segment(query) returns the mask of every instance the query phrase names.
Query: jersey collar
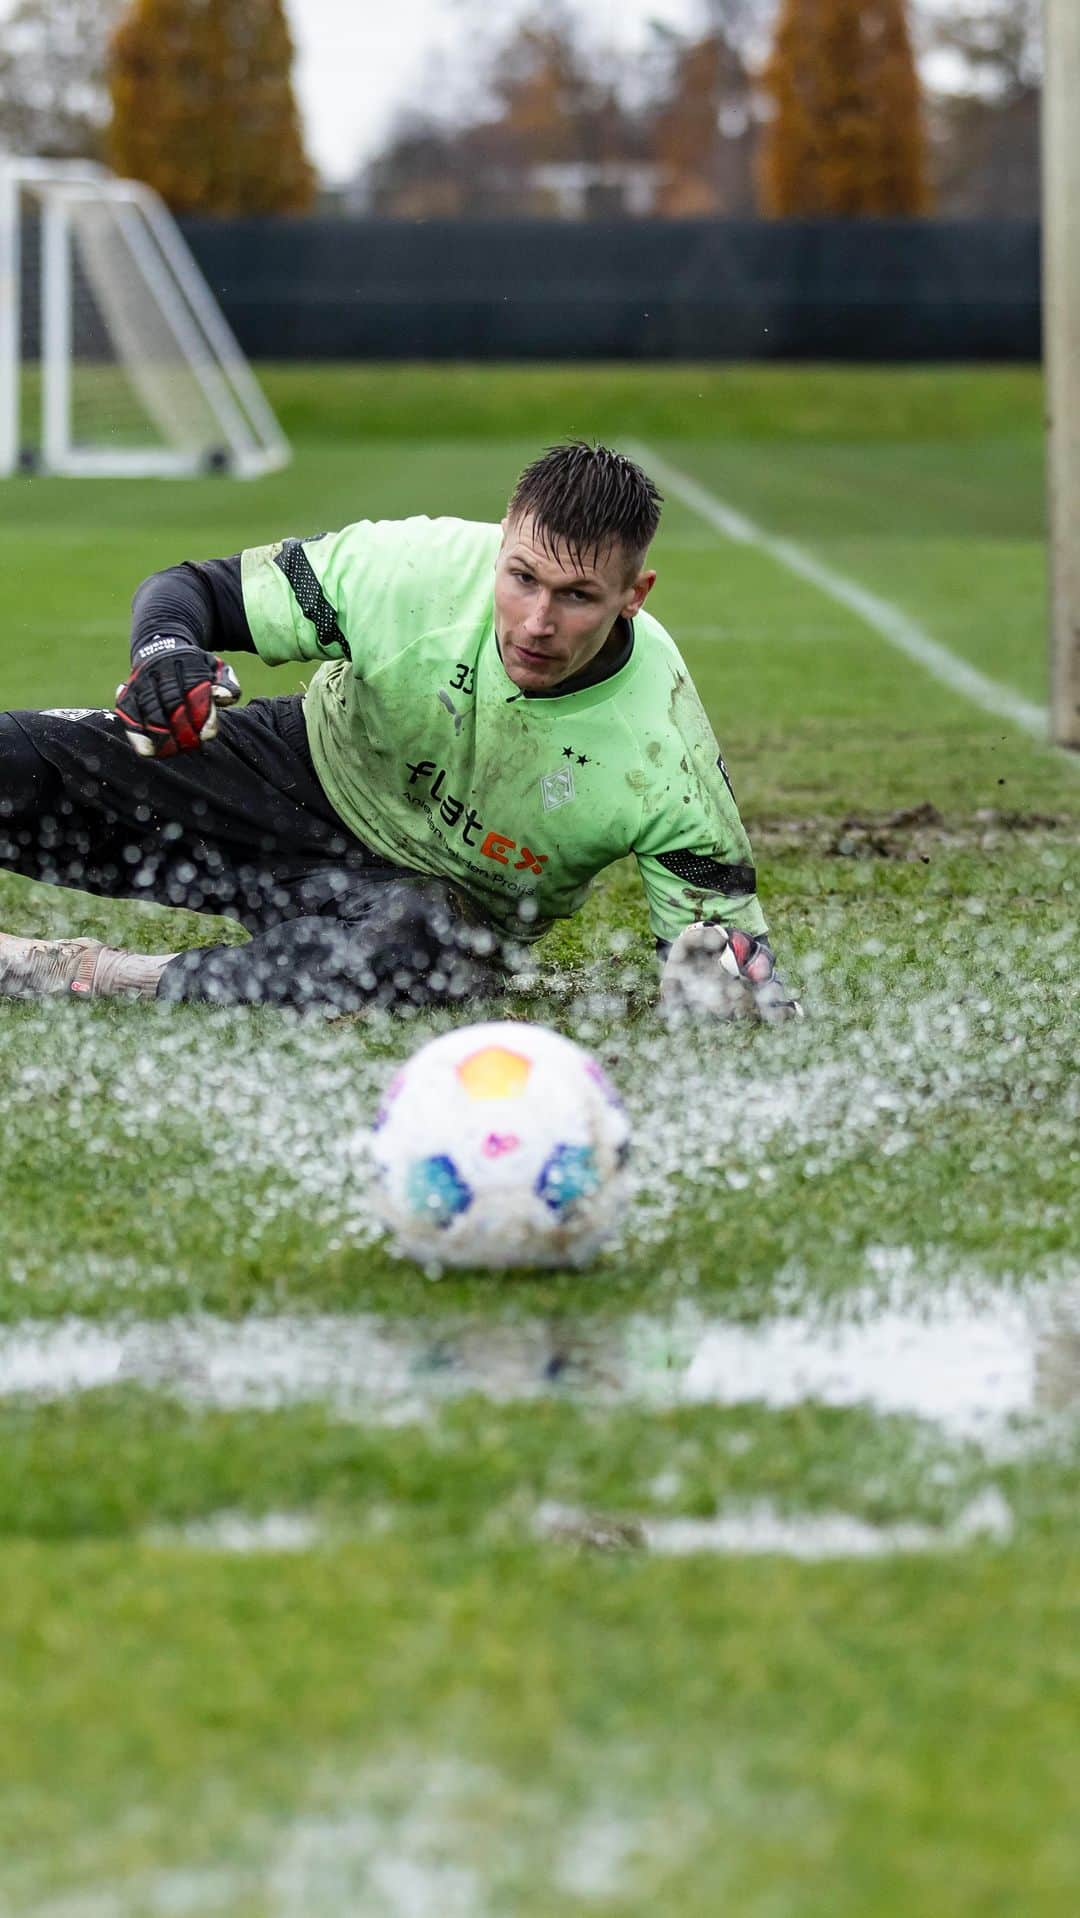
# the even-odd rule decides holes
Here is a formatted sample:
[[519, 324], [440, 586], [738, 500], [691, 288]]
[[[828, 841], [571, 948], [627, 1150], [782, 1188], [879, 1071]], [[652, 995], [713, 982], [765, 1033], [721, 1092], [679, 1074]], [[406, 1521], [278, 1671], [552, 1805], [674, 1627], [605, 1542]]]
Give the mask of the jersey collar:
[[613, 630], [619, 642], [611, 654], [607, 657], [612, 635], [599, 653], [579, 672], [550, 688], [531, 691], [520, 690], [517, 696], [530, 701], [549, 700], [568, 697], [604, 683], [621, 671], [628, 663], [633, 653], [635, 641], [634, 625], [631, 619], [620, 616]]

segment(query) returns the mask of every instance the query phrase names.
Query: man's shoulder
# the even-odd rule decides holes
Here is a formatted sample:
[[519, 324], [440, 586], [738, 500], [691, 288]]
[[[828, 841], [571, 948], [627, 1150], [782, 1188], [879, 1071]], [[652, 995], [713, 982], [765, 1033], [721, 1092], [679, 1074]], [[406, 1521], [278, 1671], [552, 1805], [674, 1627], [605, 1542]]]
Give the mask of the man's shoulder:
[[643, 610], [635, 618], [635, 657], [637, 665], [623, 708], [623, 718], [639, 740], [644, 740], [652, 758], [656, 756], [658, 740], [661, 751], [681, 754], [688, 742], [696, 751], [710, 749], [710, 757], [715, 757], [711, 726], [685, 660], [671, 634], [656, 617]]
[[416, 564], [428, 559], [434, 564], [493, 560], [501, 540], [501, 529], [498, 524], [447, 516], [433, 517], [416, 515], [401, 519], [359, 520], [324, 538], [335, 543], [343, 557], [346, 553], [370, 560], [380, 554], [399, 559], [407, 557]]
[[329, 597], [350, 631], [361, 621], [371, 649], [375, 634], [384, 629], [397, 640], [421, 628], [482, 622], [488, 618], [493, 590], [495, 561], [501, 539], [500, 526], [457, 518], [416, 516], [404, 520], [358, 520], [306, 549]]
[[634, 620], [635, 644], [634, 650], [638, 669], [634, 679], [635, 703], [644, 702], [647, 706], [660, 688], [670, 687], [673, 682], [690, 682], [689, 669], [672, 635], [654, 615], [642, 608]]
[[675, 640], [660, 620], [644, 606], [634, 619], [636, 645], [641, 645], [647, 658], [658, 663], [675, 661], [685, 672], [685, 666]]

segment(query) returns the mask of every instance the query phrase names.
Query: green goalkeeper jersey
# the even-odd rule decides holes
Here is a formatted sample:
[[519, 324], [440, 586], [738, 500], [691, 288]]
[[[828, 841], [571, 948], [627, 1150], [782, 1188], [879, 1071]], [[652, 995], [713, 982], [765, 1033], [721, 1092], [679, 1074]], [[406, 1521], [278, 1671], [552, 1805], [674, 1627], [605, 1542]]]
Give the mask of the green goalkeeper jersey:
[[670, 942], [691, 922], [709, 916], [758, 934], [765, 931], [747, 839], [712, 730], [679, 653], [663, 626], [643, 610], [636, 618], [631, 655], [607, 680], [564, 695], [523, 696], [503, 668], [494, 633], [493, 582], [501, 528], [449, 518], [360, 523], [335, 533], [250, 549], [241, 556], [245, 610], [254, 644], [265, 662], [322, 661], [304, 697], [307, 732], [317, 775], [337, 813], [353, 833], [389, 863], [454, 883], [495, 925], [529, 940], [580, 908], [595, 874], [628, 853], [637, 858], [655, 936]]

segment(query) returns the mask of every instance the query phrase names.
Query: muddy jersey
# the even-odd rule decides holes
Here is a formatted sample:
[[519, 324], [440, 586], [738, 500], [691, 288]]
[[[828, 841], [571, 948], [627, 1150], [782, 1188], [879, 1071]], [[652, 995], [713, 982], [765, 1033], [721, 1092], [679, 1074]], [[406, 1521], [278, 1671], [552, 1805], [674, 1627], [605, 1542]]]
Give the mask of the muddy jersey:
[[604, 681], [561, 696], [523, 696], [504, 670], [494, 633], [493, 574], [501, 537], [498, 525], [418, 517], [402, 521], [361, 522], [334, 533], [250, 549], [241, 556], [244, 605], [254, 645], [265, 662], [322, 661], [306, 693], [304, 710], [313, 762], [328, 798], [353, 833], [393, 864], [452, 881], [497, 925], [531, 939], [579, 908], [596, 873], [629, 853], [638, 860], [655, 935], [668, 942], [693, 920], [713, 916], [756, 933], [765, 930], [748, 843], [712, 730], [673, 639], [645, 610], [634, 620], [634, 644], [622, 666]]

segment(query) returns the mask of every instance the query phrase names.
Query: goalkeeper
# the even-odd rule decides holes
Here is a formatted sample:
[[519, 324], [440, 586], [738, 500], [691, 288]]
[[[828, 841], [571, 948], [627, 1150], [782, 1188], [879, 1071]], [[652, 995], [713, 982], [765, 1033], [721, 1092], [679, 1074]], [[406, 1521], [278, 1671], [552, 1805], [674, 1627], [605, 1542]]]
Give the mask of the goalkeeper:
[[[0, 933], [0, 994], [140, 995], [164, 1000], [354, 1009], [470, 998], [505, 986], [524, 948], [582, 905], [594, 875], [628, 853], [636, 857], [663, 966], [662, 996], [669, 1004], [774, 1018], [796, 1008], [775, 977], [749, 848], [715, 738], [673, 640], [643, 607], [656, 575], [645, 563], [662, 502], [650, 479], [624, 455], [576, 442], [551, 448], [522, 473], [500, 527], [450, 518], [373, 522], [163, 570], [134, 595], [131, 668], [111, 710], [13, 712], [0, 716], [0, 865], [40, 881], [232, 917], [251, 939], [156, 956], [117, 950], [88, 939], [37, 941]], [[236, 704], [240, 684], [222, 655], [247, 651], [273, 665], [301, 661], [317, 668], [305, 693]]]

